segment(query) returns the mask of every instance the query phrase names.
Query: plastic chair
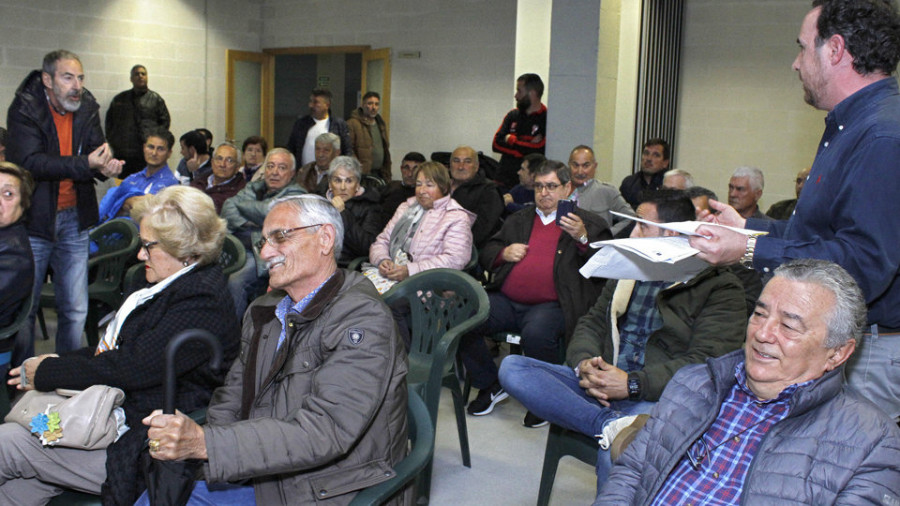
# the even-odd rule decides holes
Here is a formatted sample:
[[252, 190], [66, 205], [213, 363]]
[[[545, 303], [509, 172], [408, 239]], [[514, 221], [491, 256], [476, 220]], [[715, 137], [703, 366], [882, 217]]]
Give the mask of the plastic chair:
[[[409, 372], [406, 381], [421, 393], [434, 424], [436, 424], [439, 400], [442, 386], [448, 387], [452, 392], [463, 463], [467, 468], [471, 466], [463, 398], [459, 380], [455, 372], [455, 359], [460, 337], [488, 319], [489, 309], [488, 297], [482, 286], [466, 274], [454, 269], [433, 269], [416, 274], [397, 284], [383, 295], [389, 306], [404, 299], [410, 304], [411, 330], [412, 341], [409, 353]], [[427, 499], [429, 495], [432, 467], [429, 463], [423, 474], [418, 486], [418, 497]]]
[[435, 436], [435, 428], [425, 403], [416, 389], [413, 385], [408, 385], [408, 436], [411, 448], [409, 454], [394, 467], [395, 476], [388, 480], [372, 487], [363, 490], [357, 494], [351, 502], [351, 506], [371, 506], [383, 504], [413, 481], [431, 461], [433, 457]]
[[548, 506], [560, 459], [565, 456], [572, 456], [585, 463], [596, 467], [599, 448], [597, 440], [576, 432], [551, 424], [549, 430], [537, 502], [537, 506]]
[[[11, 324], [4, 328], [0, 328], [0, 361], [0, 371], [6, 371], [10, 364], [13, 349], [17, 333], [26, 323], [33, 304], [33, 298], [30, 293], [23, 299], [18, 313], [15, 319]], [[4, 388], [0, 388], [0, 420], [10, 411], [11, 398], [9, 398], [8, 391]]]
[[[90, 282], [88, 286], [88, 310], [85, 328], [88, 346], [96, 346], [99, 340], [99, 323], [105, 309], [117, 309], [125, 298], [122, 292], [122, 284], [128, 262], [134, 259], [140, 246], [139, 232], [133, 221], [121, 217], [104, 223], [90, 231], [90, 239], [99, 246], [98, 253], [89, 259], [88, 264]], [[53, 285], [45, 283], [41, 290], [41, 307], [55, 307], [55, 295]], [[38, 311], [39, 318], [43, 323], [43, 313]], [[42, 329], [46, 328], [42, 322]]]
[[226, 234], [225, 239], [219, 261], [223, 268], [223, 272], [226, 279], [233, 273], [239, 270], [245, 264], [247, 251], [243, 245], [237, 237], [231, 234]]

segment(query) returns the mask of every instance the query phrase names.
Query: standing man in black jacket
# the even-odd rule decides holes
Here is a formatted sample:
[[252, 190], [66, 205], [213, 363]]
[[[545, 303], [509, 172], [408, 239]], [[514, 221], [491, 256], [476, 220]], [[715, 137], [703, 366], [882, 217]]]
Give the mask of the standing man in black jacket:
[[35, 181], [35, 189], [26, 220], [35, 262], [34, 290], [34, 308], [28, 322], [18, 336], [11, 363], [15, 368], [23, 359], [34, 355], [33, 330], [35, 310], [39, 307], [41, 287], [46, 277], [48, 266], [53, 268], [58, 321], [56, 351], [61, 352], [80, 348], [87, 311], [87, 265], [89, 249], [88, 228], [98, 221], [98, 207], [94, 186], [94, 178], [114, 177], [121, 172], [123, 162], [114, 158], [101, 129], [98, 104], [91, 93], [83, 88], [84, 72], [79, 56], [65, 50], [56, 50], [44, 56], [42, 70], [33, 70], [21, 84], [8, 111], [9, 147], [7, 151], [8, 159], [31, 172]]
[[286, 148], [295, 156], [298, 168], [315, 160], [315, 139], [320, 135], [327, 132], [334, 133], [340, 137], [340, 154], [344, 156], [353, 156], [352, 144], [349, 127], [343, 119], [333, 116], [330, 108], [333, 96], [330, 90], [320, 88], [312, 89], [309, 104], [310, 114], [298, 118], [293, 126]]
[[148, 89], [148, 73], [145, 66], [138, 64], [131, 68], [130, 78], [133, 88], [117, 94], [113, 99], [107, 112], [105, 125], [108, 141], [115, 155], [125, 161], [122, 173], [122, 177], [141, 171], [145, 165], [143, 153], [143, 141], [145, 134], [158, 128], [169, 129], [170, 123], [170, 116], [163, 98], [157, 93]]

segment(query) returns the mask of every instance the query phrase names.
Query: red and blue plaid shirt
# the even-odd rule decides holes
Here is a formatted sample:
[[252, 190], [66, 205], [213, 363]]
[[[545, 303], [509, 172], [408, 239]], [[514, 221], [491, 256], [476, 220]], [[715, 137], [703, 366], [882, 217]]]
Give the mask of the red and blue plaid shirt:
[[774, 399], [760, 401], [747, 385], [744, 363], [740, 362], [735, 369], [736, 383], [722, 403], [717, 418], [702, 436], [694, 442], [668, 477], [652, 504], [665, 505], [731, 505], [739, 502], [747, 472], [768, 430], [788, 415], [790, 397], [799, 387], [808, 383], [797, 384], [787, 387]]

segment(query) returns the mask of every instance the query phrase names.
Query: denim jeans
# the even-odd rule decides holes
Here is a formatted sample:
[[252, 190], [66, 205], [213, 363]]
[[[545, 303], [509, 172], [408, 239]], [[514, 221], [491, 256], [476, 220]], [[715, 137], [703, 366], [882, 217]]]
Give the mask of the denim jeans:
[[[535, 415], [559, 426], [593, 437], [600, 435], [608, 422], [621, 417], [645, 413], [649, 413], [655, 402], [622, 400], [612, 401], [609, 408], [603, 406], [579, 386], [579, 379], [572, 368], [565, 365], [556, 365], [522, 356], [510, 355], [503, 360], [499, 373], [500, 382], [505, 389]], [[607, 480], [612, 464], [608, 451], [603, 450], [598, 447], [597, 472], [598, 490]]]
[[[218, 483], [207, 485], [206, 481], [197, 481], [186, 506], [248, 506], [256, 504], [254, 490], [253, 486], [244, 486], [225, 483]], [[135, 506], [150, 506], [148, 495], [145, 491], [135, 503]]]
[[893, 333], [888, 334], [880, 333], [877, 327], [872, 325], [857, 343], [856, 349], [847, 362], [845, 374], [847, 384], [856, 392], [875, 403], [894, 419], [900, 418], [900, 335]]
[[33, 309], [26, 324], [17, 336], [16, 344], [11, 363], [12, 367], [18, 366], [24, 360], [34, 355], [34, 324], [37, 311], [40, 307], [41, 288], [46, 278], [48, 266], [53, 268], [53, 283], [58, 323], [56, 338], [56, 353], [82, 348], [82, 339], [88, 307], [88, 273], [89, 235], [86, 230], [79, 231], [77, 210], [72, 208], [56, 213], [56, 237], [54, 241], [29, 236], [34, 258], [35, 270], [33, 292]]
[[489, 293], [490, 313], [487, 321], [462, 338], [460, 344], [460, 354], [473, 386], [479, 390], [490, 387], [497, 379], [497, 368], [484, 342], [484, 337], [502, 331], [516, 332], [521, 335], [521, 344], [524, 355], [540, 360], [554, 363], [559, 361], [559, 347], [565, 331], [564, 316], [558, 302], [551, 302], [533, 305], [520, 304], [512, 301], [500, 292]]

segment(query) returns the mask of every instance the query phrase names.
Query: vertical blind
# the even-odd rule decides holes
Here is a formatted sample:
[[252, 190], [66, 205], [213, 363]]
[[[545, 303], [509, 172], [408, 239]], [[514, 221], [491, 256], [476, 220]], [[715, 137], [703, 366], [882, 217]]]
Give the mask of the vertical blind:
[[684, 0], [643, 0], [640, 46], [640, 62], [638, 80], [633, 168], [634, 174], [640, 170], [641, 146], [645, 140], [657, 137], [664, 139], [673, 146], [676, 128], [680, 59], [683, 21]]

